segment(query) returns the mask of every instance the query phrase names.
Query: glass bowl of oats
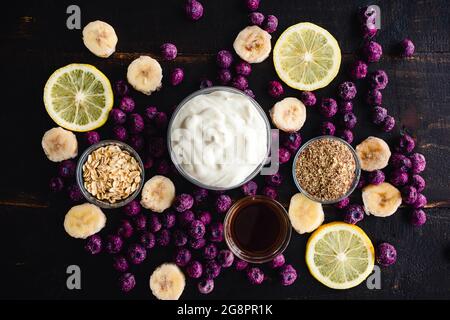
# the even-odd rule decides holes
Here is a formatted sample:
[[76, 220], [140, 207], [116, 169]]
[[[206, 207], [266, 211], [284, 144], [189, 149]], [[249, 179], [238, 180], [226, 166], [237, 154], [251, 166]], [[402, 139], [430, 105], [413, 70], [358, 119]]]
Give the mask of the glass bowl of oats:
[[334, 136], [329, 136], [325, 135], [316, 137], [306, 142], [298, 151], [293, 162], [292, 172], [294, 181], [299, 191], [312, 200], [324, 204], [330, 204], [338, 202], [349, 196], [354, 190], [358, 184], [361, 172], [359, 160], [355, 151], [352, 146], [345, 141]]
[[140, 192], [144, 183], [144, 167], [141, 159], [137, 152], [131, 147], [123, 142], [112, 140], [104, 140], [87, 148], [79, 158], [76, 171], [76, 177], [77, 183], [84, 197], [90, 202], [102, 208], [112, 209], [121, 207], [132, 201]]

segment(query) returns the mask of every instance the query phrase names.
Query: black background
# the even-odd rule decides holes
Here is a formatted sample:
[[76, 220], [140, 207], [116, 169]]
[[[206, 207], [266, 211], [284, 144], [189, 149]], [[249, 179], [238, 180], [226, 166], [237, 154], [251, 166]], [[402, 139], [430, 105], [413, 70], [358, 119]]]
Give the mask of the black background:
[[[113, 81], [124, 78], [128, 64], [141, 54], [148, 54], [160, 60], [159, 47], [164, 42], [175, 42], [180, 52], [174, 62], [161, 62], [165, 75], [177, 65], [185, 69], [185, 81], [175, 89], [167, 85], [159, 92], [149, 97], [133, 91], [140, 110], [151, 103], [168, 112], [184, 97], [198, 88], [200, 78], [205, 76], [214, 79], [216, 70], [214, 61], [217, 50], [230, 47], [236, 35], [247, 23], [247, 11], [242, 1], [203, 0], [205, 15], [200, 21], [192, 22], [184, 18], [183, 1], [127, 1], [118, 2], [105, 1], [52, 1], [16, 2], [5, 6], [0, 24], [2, 92], [0, 135], [2, 139], [0, 193], [0, 278], [0, 298], [87, 299], [154, 299], [148, 288], [148, 277], [156, 266], [171, 259], [172, 249], [155, 248], [143, 264], [133, 269], [137, 279], [137, 286], [130, 294], [123, 294], [117, 289], [116, 282], [118, 275], [111, 266], [111, 257], [104, 255], [93, 257], [84, 252], [82, 241], [69, 238], [62, 227], [63, 218], [70, 206], [66, 199], [51, 197], [47, 190], [48, 179], [55, 174], [56, 166], [45, 158], [40, 145], [42, 134], [54, 125], [44, 110], [42, 92], [46, 80], [55, 69], [73, 62], [89, 63], [98, 67]], [[242, 273], [226, 270], [216, 282], [216, 289], [209, 296], [199, 295], [193, 281], [189, 281], [182, 299], [357, 299], [450, 298], [450, 206], [449, 183], [450, 121], [449, 117], [450, 67], [449, 9], [447, 1], [425, 0], [421, 1], [380, 1], [373, 3], [381, 6], [382, 24], [377, 38], [386, 50], [381, 62], [370, 66], [371, 70], [381, 68], [389, 72], [390, 84], [383, 93], [385, 105], [398, 122], [392, 134], [382, 134], [370, 121], [368, 107], [358, 98], [354, 108], [359, 120], [355, 133], [354, 146], [369, 135], [376, 135], [392, 141], [404, 127], [417, 138], [419, 150], [427, 156], [428, 167], [424, 174], [427, 181], [428, 221], [422, 228], [414, 228], [407, 222], [409, 209], [403, 207], [392, 217], [385, 219], [367, 217], [359, 224], [374, 242], [389, 241], [397, 247], [398, 261], [393, 267], [381, 269], [382, 290], [368, 290], [364, 284], [350, 290], [336, 291], [324, 287], [309, 275], [303, 259], [307, 236], [294, 235], [286, 254], [287, 260], [298, 269], [299, 278], [293, 286], [281, 287], [274, 274], [268, 273], [269, 279], [261, 286], [250, 286]], [[344, 56], [340, 74], [328, 87], [317, 92], [319, 97], [334, 96], [337, 84], [346, 78], [345, 72], [361, 42], [355, 15], [358, 7], [369, 3], [365, 1], [313, 1], [263, 0], [260, 9], [265, 14], [275, 14], [279, 19], [279, 28], [273, 36], [273, 43], [285, 28], [297, 22], [309, 21], [325, 27], [337, 38]], [[77, 3], [81, 8], [83, 26], [92, 20], [101, 19], [113, 25], [119, 37], [117, 52], [108, 59], [97, 58], [83, 46], [80, 31], [66, 29], [66, 7]], [[255, 66], [249, 80], [260, 104], [268, 111], [275, 101], [266, 94], [267, 81], [277, 78], [270, 59]], [[72, 264], [80, 265], [82, 272], [82, 290], [68, 291], [65, 285], [66, 267]], [[416, 56], [407, 60], [398, 58], [394, 45], [406, 36], [411, 37], [416, 45]], [[316, 110], [309, 109], [307, 123], [301, 131], [304, 141], [318, 134], [320, 118]], [[289, 163], [281, 168], [286, 178], [280, 193], [280, 201], [286, 205], [295, 188], [289, 176]], [[107, 232], [114, 229], [122, 213], [108, 212]], [[326, 221], [340, 220], [342, 216], [331, 207], [326, 207]], [[189, 190], [190, 185], [176, 178], [177, 190]], [[298, 92], [286, 89], [286, 95], [298, 96]], [[360, 193], [354, 193], [354, 202], [360, 202]], [[107, 138], [108, 127], [99, 131]], [[366, 90], [362, 82], [358, 87], [360, 93]], [[235, 199], [240, 192], [231, 192]]]

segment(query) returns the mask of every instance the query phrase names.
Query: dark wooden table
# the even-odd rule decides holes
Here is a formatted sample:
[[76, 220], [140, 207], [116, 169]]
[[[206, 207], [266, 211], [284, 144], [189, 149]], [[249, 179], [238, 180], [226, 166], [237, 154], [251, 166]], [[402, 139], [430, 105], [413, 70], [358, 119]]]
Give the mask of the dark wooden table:
[[[2, 276], [0, 298], [88, 299], [105, 298], [128, 298], [153, 299], [148, 287], [148, 278], [155, 266], [170, 259], [173, 249], [155, 248], [143, 264], [133, 269], [137, 277], [137, 287], [128, 295], [120, 293], [116, 286], [117, 273], [112, 269], [110, 256], [92, 257], [83, 250], [84, 242], [70, 238], [65, 233], [61, 222], [70, 206], [68, 200], [52, 197], [48, 191], [48, 179], [55, 174], [55, 165], [47, 160], [41, 149], [41, 136], [54, 124], [46, 114], [42, 100], [43, 87], [50, 74], [57, 68], [73, 62], [91, 63], [101, 69], [112, 81], [124, 78], [128, 63], [143, 53], [159, 58], [159, 45], [168, 41], [176, 43], [180, 54], [174, 62], [161, 62], [165, 73], [175, 66], [183, 66], [186, 74], [184, 83], [175, 89], [168, 86], [150, 97], [134, 92], [140, 110], [150, 103], [168, 111], [185, 96], [198, 88], [200, 77], [215, 77], [215, 53], [222, 48], [230, 48], [236, 35], [246, 24], [247, 11], [241, 0], [219, 1], [204, 0], [205, 12], [204, 18], [194, 24], [185, 18], [181, 1], [128, 1], [119, 2], [101, 1], [78, 2], [81, 8], [83, 26], [90, 21], [98, 19], [107, 21], [114, 26], [119, 38], [117, 52], [108, 59], [97, 58], [83, 46], [80, 31], [66, 29], [66, 8], [74, 1], [41, 1], [8, 3], [0, 23], [2, 94], [0, 135], [2, 139], [0, 193], [1, 245], [0, 268]], [[381, 63], [371, 65], [370, 69], [383, 68], [389, 73], [389, 87], [383, 92], [385, 105], [398, 122], [393, 134], [382, 134], [370, 121], [368, 108], [359, 96], [355, 107], [359, 122], [355, 131], [355, 145], [370, 135], [376, 135], [391, 141], [397, 137], [400, 129], [406, 129], [417, 138], [418, 150], [426, 155], [428, 164], [425, 172], [428, 221], [422, 228], [415, 228], [408, 223], [409, 208], [402, 208], [392, 217], [385, 219], [366, 217], [360, 224], [374, 242], [389, 241], [398, 248], [398, 261], [393, 267], [381, 269], [382, 285], [381, 290], [369, 290], [364, 283], [352, 290], [336, 291], [326, 288], [312, 278], [305, 267], [304, 254], [307, 236], [295, 235], [286, 253], [288, 260], [299, 270], [299, 279], [292, 287], [283, 287], [272, 277], [260, 287], [251, 286], [240, 273], [227, 270], [216, 282], [216, 290], [209, 296], [200, 295], [192, 282], [188, 283], [182, 299], [240, 298], [263, 299], [406, 299], [450, 298], [450, 198], [449, 190], [450, 122], [450, 68], [449, 5], [445, 0], [395, 1], [377, 1], [382, 13], [382, 24], [377, 40], [386, 48]], [[261, 12], [278, 16], [280, 24], [273, 40], [288, 26], [301, 21], [310, 21], [325, 27], [337, 38], [343, 52], [343, 62], [339, 76], [326, 88], [317, 92], [319, 97], [334, 95], [337, 84], [346, 78], [345, 71], [361, 42], [355, 17], [356, 9], [368, 1], [314, 1], [262, 0]], [[276, 102], [266, 94], [266, 83], [276, 77], [270, 58], [263, 63], [256, 65], [249, 81], [261, 105], [267, 110]], [[80, 265], [82, 272], [82, 290], [66, 290], [66, 267], [73, 264]], [[407, 36], [412, 37], [416, 46], [416, 53], [412, 59], [400, 59], [395, 52], [395, 43]], [[307, 123], [301, 132], [305, 140], [318, 134], [319, 116], [315, 110], [309, 110]], [[280, 192], [280, 200], [286, 205], [295, 188], [289, 176], [289, 163], [281, 169], [287, 179]], [[121, 214], [110, 211], [105, 233], [114, 229]], [[330, 207], [326, 207], [326, 221], [341, 220], [340, 214]], [[177, 179], [179, 190], [188, 190], [189, 184]], [[297, 91], [287, 90], [287, 95], [299, 96]], [[353, 199], [361, 201], [357, 192]], [[100, 132], [107, 137], [106, 128]], [[362, 84], [359, 92], [366, 90]]]

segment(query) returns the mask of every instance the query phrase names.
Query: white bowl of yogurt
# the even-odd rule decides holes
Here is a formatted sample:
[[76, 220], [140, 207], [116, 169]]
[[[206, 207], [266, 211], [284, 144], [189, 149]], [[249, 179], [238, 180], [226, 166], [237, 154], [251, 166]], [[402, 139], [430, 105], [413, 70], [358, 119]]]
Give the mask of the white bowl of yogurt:
[[173, 114], [168, 127], [168, 147], [172, 161], [181, 175], [191, 182], [203, 188], [214, 190], [227, 190], [236, 188], [246, 183], [258, 174], [267, 160], [270, 148], [270, 124], [265, 113], [256, 101], [237, 89], [221, 86], [217, 86], [199, 90], [186, 97], [178, 106]]

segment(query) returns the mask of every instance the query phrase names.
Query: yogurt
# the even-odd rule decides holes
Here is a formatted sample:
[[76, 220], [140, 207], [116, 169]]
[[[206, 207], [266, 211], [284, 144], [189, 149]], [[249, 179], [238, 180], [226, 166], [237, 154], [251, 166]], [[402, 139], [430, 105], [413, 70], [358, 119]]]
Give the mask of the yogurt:
[[218, 89], [209, 93], [202, 93], [194, 96], [183, 104], [175, 114], [169, 129], [171, 152], [172, 159], [187, 176], [206, 187], [225, 189], [236, 187], [248, 179], [261, 165], [265, 161], [268, 151], [268, 122], [265, 116], [249, 97], [243, 94], [233, 92], [223, 89]]

